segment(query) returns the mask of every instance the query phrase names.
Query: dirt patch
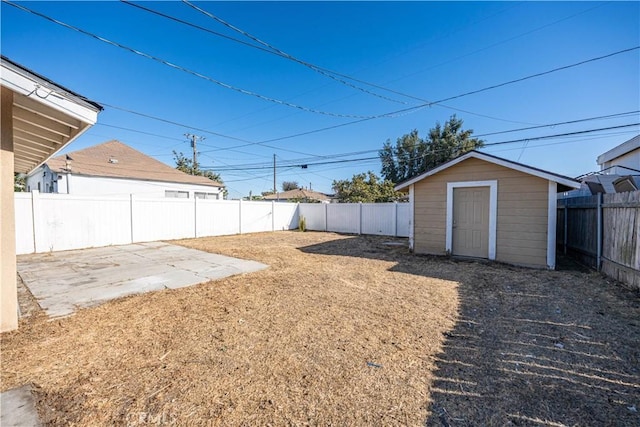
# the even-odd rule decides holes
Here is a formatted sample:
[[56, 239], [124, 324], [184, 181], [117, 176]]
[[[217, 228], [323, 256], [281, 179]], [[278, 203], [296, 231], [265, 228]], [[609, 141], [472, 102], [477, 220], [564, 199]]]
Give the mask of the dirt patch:
[[18, 273], [16, 277], [18, 300], [19, 313], [21, 318], [25, 318], [33, 316], [39, 316], [44, 315], [44, 312], [31, 292], [25, 285], [22, 279]]
[[637, 297], [593, 274], [584, 272], [549, 272], [409, 255], [404, 247], [385, 244], [390, 238], [344, 236], [328, 233], [281, 232], [180, 241], [185, 246], [270, 264], [270, 269], [192, 287], [130, 297], [80, 311], [73, 317], [50, 322], [36, 315], [22, 320], [18, 331], [2, 335], [2, 390], [32, 382], [38, 396], [40, 413], [47, 424], [60, 425], [404, 425], [532, 425], [548, 423], [637, 425], [640, 418], [630, 407], [640, 408], [639, 377], [640, 308]]

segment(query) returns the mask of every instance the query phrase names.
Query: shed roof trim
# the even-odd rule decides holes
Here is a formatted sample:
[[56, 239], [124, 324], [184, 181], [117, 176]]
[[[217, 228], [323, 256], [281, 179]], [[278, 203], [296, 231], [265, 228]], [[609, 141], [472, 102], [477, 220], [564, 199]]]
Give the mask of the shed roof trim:
[[568, 177], [557, 174], [522, 164], [484, 153], [478, 151], [472, 150], [422, 174], [398, 184], [395, 188], [396, 192], [402, 190], [419, 181], [444, 170], [470, 158], [474, 158], [528, 174], [564, 185], [571, 188], [580, 188], [580, 182]]

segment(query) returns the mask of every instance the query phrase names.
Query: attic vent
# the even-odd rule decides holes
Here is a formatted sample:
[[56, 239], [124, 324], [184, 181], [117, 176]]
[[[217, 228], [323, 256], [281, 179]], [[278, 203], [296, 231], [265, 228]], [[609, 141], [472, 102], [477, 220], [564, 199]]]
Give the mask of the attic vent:
[[118, 163], [118, 160], [116, 158], [110, 157], [109, 159], [109, 163], [116, 164]]

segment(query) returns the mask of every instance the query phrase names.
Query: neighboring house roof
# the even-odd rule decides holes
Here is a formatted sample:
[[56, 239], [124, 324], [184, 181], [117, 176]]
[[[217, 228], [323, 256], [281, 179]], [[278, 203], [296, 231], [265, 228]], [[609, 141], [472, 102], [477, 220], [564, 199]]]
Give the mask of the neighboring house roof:
[[296, 189], [265, 196], [263, 200], [288, 200], [295, 199], [306, 200], [329, 201], [330, 199], [327, 195], [317, 192], [311, 190], [301, 189]]
[[[399, 191], [407, 188], [411, 185], [425, 178], [455, 165], [470, 158], [474, 158], [515, 170], [555, 182], [570, 189], [576, 188], [580, 188], [580, 183], [574, 179], [533, 167], [474, 150], [472, 150], [440, 165], [417, 176], [396, 185], [395, 190]], [[558, 191], [567, 191], [563, 188], [559, 188]]]
[[594, 186], [593, 184], [598, 184], [601, 186], [604, 193], [615, 193], [616, 191], [614, 186], [614, 182], [622, 176], [619, 175], [594, 174], [583, 178], [583, 182], [588, 185], [593, 194], [599, 191], [593, 191], [598, 190], [597, 185]]
[[597, 161], [598, 164], [601, 165], [614, 159], [624, 155], [630, 152], [640, 148], [640, 135], [638, 135], [625, 142], [598, 156]]
[[107, 142], [50, 159], [46, 163], [54, 173], [70, 173], [67, 169], [67, 157], [71, 158], [68, 162], [71, 174], [77, 175], [157, 181], [223, 187], [223, 185], [202, 176], [189, 175], [142, 153], [117, 140]]

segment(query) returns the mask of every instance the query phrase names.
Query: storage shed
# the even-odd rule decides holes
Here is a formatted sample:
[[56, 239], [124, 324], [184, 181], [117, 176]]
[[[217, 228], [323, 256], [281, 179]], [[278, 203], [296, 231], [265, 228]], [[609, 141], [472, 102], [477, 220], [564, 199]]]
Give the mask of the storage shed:
[[410, 247], [415, 253], [445, 255], [489, 259], [519, 265], [541, 268], [555, 269], [557, 193], [580, 187], [580, 183], [574, 179], [477, 151], [471, 151], [396, 186], [397, 191], [408, 191], [411, 206]]

